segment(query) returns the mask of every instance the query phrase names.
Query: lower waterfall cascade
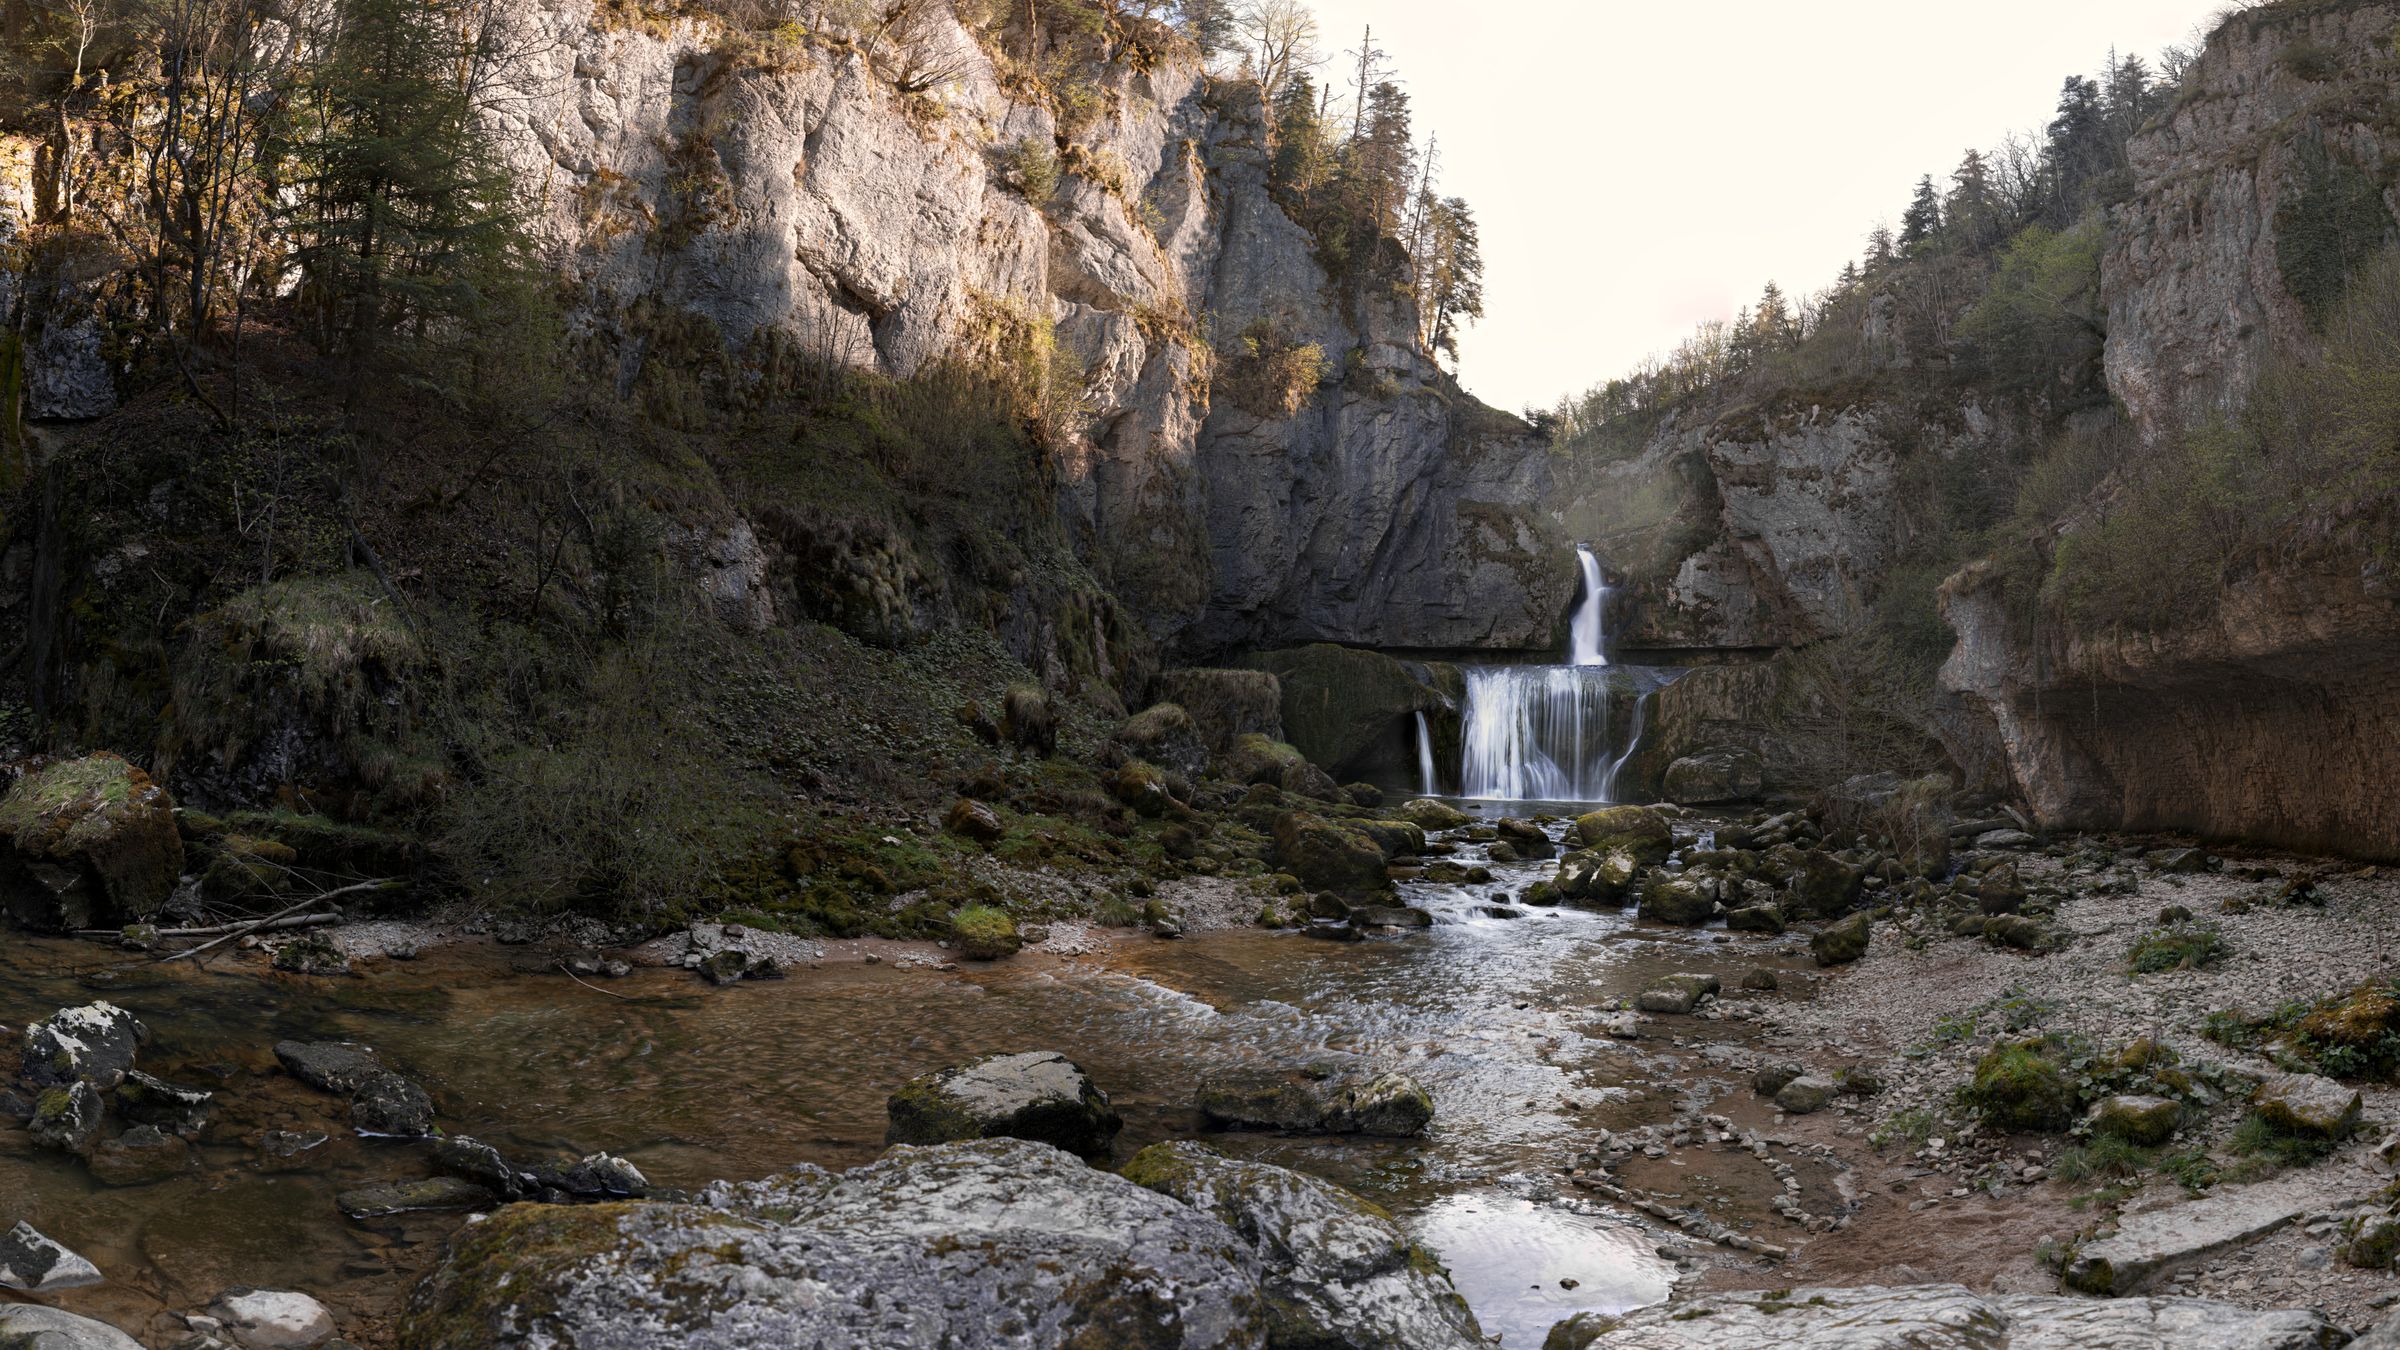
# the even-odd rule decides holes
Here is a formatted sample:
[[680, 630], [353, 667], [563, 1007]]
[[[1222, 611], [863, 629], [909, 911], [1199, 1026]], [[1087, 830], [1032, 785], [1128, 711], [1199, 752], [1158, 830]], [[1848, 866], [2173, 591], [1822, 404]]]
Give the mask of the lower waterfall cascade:
[[[1610, 664], [1603, 650], [1608, 589], [1597, 557], [1587, 545], [1577, 545], [1582, 596], [1570, 621], [1569, 664], [1467, 667], [1461, 747], [1460, 796], [1472, 799], [1606, 803], [1616, 800], [1620, 777], [1639, 747], [1650, 697], [1681, 671]], [[1427, 739], [1419, 728], [1425, 782], [1433, 783]]]

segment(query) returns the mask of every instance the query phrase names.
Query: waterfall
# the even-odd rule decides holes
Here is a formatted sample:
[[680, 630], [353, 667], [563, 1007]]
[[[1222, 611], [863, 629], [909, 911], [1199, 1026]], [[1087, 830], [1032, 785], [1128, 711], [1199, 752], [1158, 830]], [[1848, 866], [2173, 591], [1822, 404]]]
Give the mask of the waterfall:
[[1438, 795], [1439, 788], [1436, 774], [1433, 744], [1428, 719], [1421, 709], [1415, 715], [1421, 796], [1432, 797]]
[[1605, 635], [1605, 605], [1608, 592], [1597, 557], [1587, 545], [1578, 544], [1577, 548], [1584, 598], [1570, 620], [1570, 663], [1576, 667], [1603, 666], [1608, 664], [1604, 651]]
[[[1681, 672], [1644, 667], [1610, 666], [1604, 651], [1604, 613], [1608, 592], [1598, 558], [1588, 546], [1577, 545], [1583, 595], [1571, 617], [1568, 665], [1468, 667], [1459, 791], [1475, 799], [1593, 802], [1615, 801], [1618, 779], [1638, 749], [1651, 693]], [[1420, 728], [1420, 767], [1430, 771]]]

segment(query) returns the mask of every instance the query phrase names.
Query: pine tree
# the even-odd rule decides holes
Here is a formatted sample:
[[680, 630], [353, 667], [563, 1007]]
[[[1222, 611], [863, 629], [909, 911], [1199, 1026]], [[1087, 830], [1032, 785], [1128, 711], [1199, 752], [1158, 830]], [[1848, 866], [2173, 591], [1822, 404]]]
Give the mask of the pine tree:
[[293, 230], [305, 297], [313, 304], [321, 344], [363, 363], [392, 334], [418, 336], [447, 323], [468, 322], [514, 279], [526, 247], [508, 172], [475, 117], [471, 91], [486, 53], [459, 10], [444, 0], [340, 0], [328, 10], [320, 51], [299, 94]]
[[1922, 177], [1904, 214], [1899, 243], [1903, 249], [1913, 249], [1933, 239], [1941, 229], [1941, 202], [1930, 174]]
[[1484, 316], [1483, 269], [1477, 226], [1467, 202], [1455, 196], [1439, 199], [1429, 210], [1430, 267], [1425, 286], [1424, 344], [1429, 350], [1458, 359], [1457, 333], [1467, 323]]
[[2100, 85], [2094, 80], [2072, 75], [2065, 80], [2056, 114], [2048, 126], [2045, 153], [2051, 180], [2050, 213], [2052, 225], [2064, 229], [2084, 212], [2096, 180], [2111, 167], [2117, 150], [2111, 145]]
[[1368, 91], [1360, 132], [1351, 150], [1361, 192], [1362, 224], [1373, 234], [1394, 235], [1398, 232], [1398, 214], [1414, 178], [1415, 155], [1408, 95], [1395, 84], [1384, 80]]
[[1960, 245], [1971, 251], [1980, 252], [1997, 244], [2004, 231], [2000, 206], [1984, 156], [1970, 148], [1951, 177], [1951, 188], [1944, 206], [1944, 213], [1950, 232]]
[[1873, 276], [1892, 265], [1896, 257], [1896, 244], [1892, 233], [1888, 226], [1878, 225], [1870, 234], [1865, 270], [1866, 275]]

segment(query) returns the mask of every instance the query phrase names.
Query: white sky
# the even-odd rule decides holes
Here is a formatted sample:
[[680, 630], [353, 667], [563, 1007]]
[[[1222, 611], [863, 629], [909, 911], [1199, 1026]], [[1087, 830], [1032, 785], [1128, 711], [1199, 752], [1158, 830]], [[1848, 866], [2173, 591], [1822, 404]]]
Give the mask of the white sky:
[[1368, 22], [1411, 93], [1418, 129], [1440, 135], [1444, 191], [1467, 198], [1478, 215], [1486, 264], [1486, 318], [1462, 342], [1462, 379], [1475, 394], [1506, 410], [1548, 405], [1670, 348], [1703, 319], [1729, 316], [1772, 279], [1795, 295], [1823, 288], [1881, 220], [1895, 223], [1919, 174], [1945, 179], [1964, 151], [2046, 123], [2066, 75], [2096, 73], [2112, 46], [2150, 58], [2209, 17], [2225, 0], [2014, 0], [1998, 6], [1919, 0], [1315, 0], [1333, 80]]

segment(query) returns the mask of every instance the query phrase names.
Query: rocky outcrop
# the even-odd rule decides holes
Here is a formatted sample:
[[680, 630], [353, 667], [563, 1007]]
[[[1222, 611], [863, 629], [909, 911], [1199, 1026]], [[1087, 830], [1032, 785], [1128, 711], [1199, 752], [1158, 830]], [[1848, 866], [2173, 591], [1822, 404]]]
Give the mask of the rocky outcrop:
[[[1329, 1331], [1474, 1326], [1432, 1263], [1390, 1260], [1411, 1250], [1359, 1200], [1268, 1166], [1244, 1165], [1240, 1188], [1188, 1185], [1186, 1168], [1151, 1168], [1155, 1191], [1038, 1143], [992, 1140], [902, 1149], [844, 1175], [806, 1166], [759, 1183], [711, 1186], [698, 1204], [514, 1205], [464, 1229], [416, 1296], [398, 1337], [403, 1350], [712, 1347], [716, 1350], [797, 1346], [1101, 1345], [1139, 1350], [1339, 1344], [1339, 1340], [1289, 1338], [1293, 1326]], [[1453, 1334], [1392, 1344], [1472, 1344]]]
[[2344, 1341], [2343, 1333], [2311, 1310], [2253, 1310], [2199, 1299], [2152, 1298], [2109, 1301], [2031, 1294], [1976, 1294], [1957, 1284], [1900, 1287], [1814, 1288], [1713, 1295], [1692, 1303], [1644, 1310], [1611, 1324], [1562, 1323], [1549, 1342], [1573, 1350], [1705, 1350], [1738, 1345], [1772, 1345], [1795, 1350], [1863, 1350], [1867, 1347], [1906, 1346], [1922, 1350], [1976, 1350], [1996, 1346], [2108, 1346], [2123, 1350], [2325, 1350]]

